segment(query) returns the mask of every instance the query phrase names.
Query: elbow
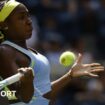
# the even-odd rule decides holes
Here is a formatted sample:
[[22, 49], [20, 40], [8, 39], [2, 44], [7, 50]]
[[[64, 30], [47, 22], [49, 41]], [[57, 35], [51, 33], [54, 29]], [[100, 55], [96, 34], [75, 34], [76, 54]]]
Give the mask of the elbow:
[[31, 101], [28, 99], [22, 100], [24, 103], [29, 103]]
[[31, 87], [31, 89], [25, 89], [27, 90], [23, 89], [26, 91], [23, 92], [22, 90], [21, 93], [20, 97], [18, 97], [22, 102], [27, 103], [28, 103], [32, 100], [34, 93], [35, 89], [34, 91], [34, 87]]
[[32, 100], [33, 96], [34, 95], [28, 95], [30, 96], [23, 97], [21, 98], [22, 102], [27, 103], [28, 103]]
[[23, 94], [22, 100], [24, 103], [28, 103], [32, 100], [34, 93], [34, 87], [30, 92], [24, 95]]

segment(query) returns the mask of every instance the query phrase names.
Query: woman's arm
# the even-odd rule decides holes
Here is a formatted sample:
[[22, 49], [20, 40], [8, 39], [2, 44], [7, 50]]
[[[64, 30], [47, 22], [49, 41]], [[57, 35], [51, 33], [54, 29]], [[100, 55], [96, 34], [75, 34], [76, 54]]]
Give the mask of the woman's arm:
[[99, 75], [93, 74], [101, 71], [104, 71], [104, 67], [99, 64], [100, 63], [85, 64], [81, 64], [82, 56], [80, 53], [75, 63], [71, 69], [70, 69], [68, 73], [67, 73], [63, 76], [57, 80], [56, 79], [53, 83], [52, 81], [52, 91], [51, 91], [45, 95], [44, 94], [45, 97], [51, 99], [49, 100], [54, 100], [60, 91], [68, 84], [69, 84], [72, 79], [73, 78], [83, 76], [87, 76], [96, 77]]
[[33, 82], [34, 76], [33, 75], [32, 68], [28, 67], [30, 68], [21, 68], [17, 70], [21, 70], [24, 71], [24, 75], [21, 77], [19, 82], [18, 83], [17, 88], [18, 86], [17, 91], [17, 97], [22, 101], [26, 103], [27, 103], [31, 100], [34, 93], [34, 87]]
[[[20, 81], [9, 86], [8, 86], [10, 90], [14, 90], [16, 91], [16, 95], [20, 100], [21, 101], [26, 102], [24, 103], [28, 103], [32, 98], [34, 92], [33, 79], [34, 79], [32, 71], [30, 68], [21, 68], [22, 70], [24, 69], [25, 73], [20, 79]], [[9, 50], [10, 51], [7, 51], [7, 48], [5, 52], [5, 48], [1, 48], [0, 46], [0, 76], [4, 79], [13, 75], [17, 73], [19, 68], [17, 64], [16, 63], [15, 59], [14, 58], [14, 53]], [[6, 53], [8, 52], [8, 54]]]

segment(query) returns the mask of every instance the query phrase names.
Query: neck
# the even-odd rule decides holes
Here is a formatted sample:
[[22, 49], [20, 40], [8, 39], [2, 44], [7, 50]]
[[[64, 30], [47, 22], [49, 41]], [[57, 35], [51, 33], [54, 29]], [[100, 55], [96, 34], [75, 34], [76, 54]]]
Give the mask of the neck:
[[10, 41], [26, 49], [27, 49], [27, 47], [26, 40], [8, 40]]

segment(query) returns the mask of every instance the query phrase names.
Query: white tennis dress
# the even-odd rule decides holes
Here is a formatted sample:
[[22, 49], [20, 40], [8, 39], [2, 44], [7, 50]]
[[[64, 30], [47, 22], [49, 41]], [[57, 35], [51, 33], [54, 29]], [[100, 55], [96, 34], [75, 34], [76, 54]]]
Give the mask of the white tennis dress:
[[51, 91], [51, 87], [50, 76], [50, 66], [48, 60], [45, 58], [47, 57], [45, 57], [39, 53], [36, 54], [29, 50], [27, 50], [21, 47], [16, 44], [13, 43], [9, 41], [5, 41], [1, 44], [5, 44], [10, 46], [16, 49], [22, 53], [26, 55], [31, 59], [31, 63], [30, 63], [29, 67], [32, 67], [34, 71], [35, 75], [34, 81], [34, 85], [35, 91], [34, 95], [35, 99], [34, 97], [30, 102], [31, 103], [25, 104], [27, 103], [20, 102], [13, 104], [10, 105], [47, 105], [49, 104], [49, 100], [43, 97], [44, 94], [50, 91]]

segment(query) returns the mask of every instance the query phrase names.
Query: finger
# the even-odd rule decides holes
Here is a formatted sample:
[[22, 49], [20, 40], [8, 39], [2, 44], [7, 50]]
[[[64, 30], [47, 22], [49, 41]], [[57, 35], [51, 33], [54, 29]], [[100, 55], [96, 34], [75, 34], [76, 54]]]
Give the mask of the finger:
[[34, 76], [34, 72], [32, 68], [30, 67], [25, 68], [26, 72], [25, 70], [24, 76], [31, 79], [34, 78], [35, 74]]
[[91, 70], [91, 72], [100, 72], [105, 70], [102, 69], [93, 69], [95, 70]]
[[19, 68], [18, 71], [24, 75], [26, 77], [28, 77], [29, 73], [28, 74], [29, 70], [28, 71], [27, 67], [23, 68]]
[[32, 70], [32, 68], [30, 67], [25, 67], [26, 70]]
[[28, 67], [27, 70], [32, 76], [33, 74], [33, 78], [35, 74], [33, 69], [30, 67]]
[[97, 66], [99, 66], [102, 64], [98, 63], [93, 63], [89, 65], [92, 67]]
[[20, 71], [24, 72], [27, 72], [32, 70], [32, 68], [30, 67], [27, 67], [23, 68], [19, 68], [18, 71], [22, 72]]
[[25, 78], [24, 79], [24, 75], [20, 77], [21, 82], [24, 82]]
[[97, 74], [89, 73], [88, 74], [89, 76], [94, 77], [99, 77]]
[[85, 67], [90, 67], [88, 66], [92, 67], [97, 66], [101, 66], [101, 64], [97, 63], [93, 63], [89, 64], [84, 64]]
[[26, 71], [25, 68], [19, 68], [18, 71], [21, 72], [25, 72]]
[[84, 64], [85, 67], [98, 68], [96, 67], [102, 68], [100, 67], [104, 68], [104, 66], [102, 66], [102, 65], [98, 63], [93, 63], [95, 64], [91, 63], [93, 64]]
[[102, 66], [98, 66], [96, 67], [91, 67], [91, 69], [103, 69], [104, 71], [104, 67]]
[[82, 55], [83, 54], [79, 53], [77, 58], [76, 63], [80, 63], [79, 64], [82, 62]]
[[18, 71], [25, 69], [23, 68], [19, 68]]

